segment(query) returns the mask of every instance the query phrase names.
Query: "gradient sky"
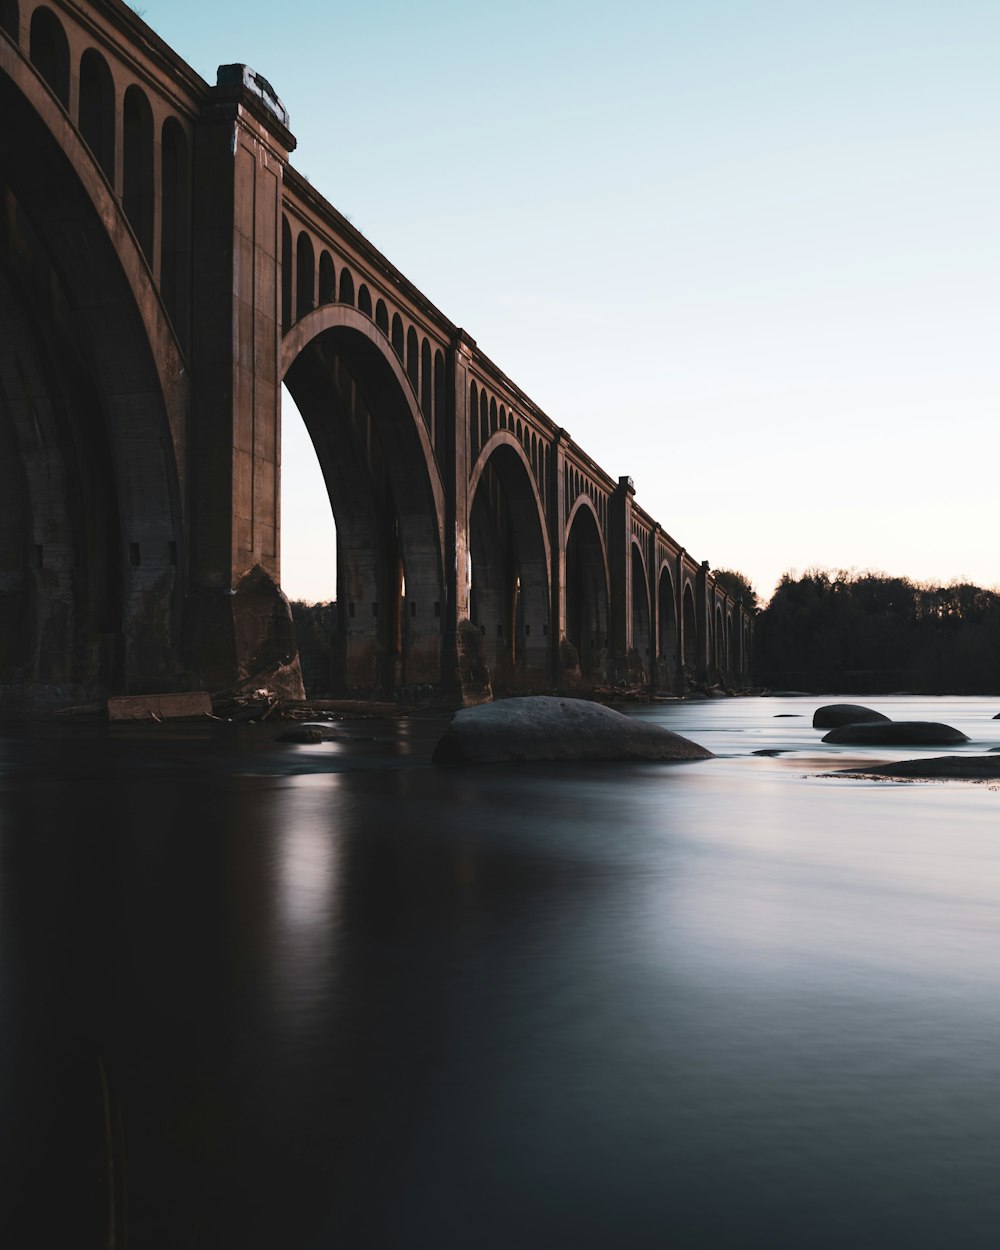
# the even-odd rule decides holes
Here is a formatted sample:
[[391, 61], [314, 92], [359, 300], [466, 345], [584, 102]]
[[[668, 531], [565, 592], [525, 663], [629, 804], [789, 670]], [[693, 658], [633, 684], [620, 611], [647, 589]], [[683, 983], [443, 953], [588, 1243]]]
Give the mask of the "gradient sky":
[[[244, 61], [269, 78], [287, 106], [298, 145], [292, 163], [601, 465], [635, 480], [638, 502], [699, 559], [745, 572], [766, 599], [782, 572], [817, 566], [881, 569], [920, 580], [1000, 583], [997, 525], [1000, 393], [1000, 7], [995, 0], [844, 0], [837, 4], [747, 0], [463, 3], [365, 3], [149, 0], [136, 11], [208, 81], [220, 62]], [[309, 550], [323, 527], [321, 488], [295, 421], [286, 419], [283, 584], [291, 597], [332, 598], [330, 559]]]

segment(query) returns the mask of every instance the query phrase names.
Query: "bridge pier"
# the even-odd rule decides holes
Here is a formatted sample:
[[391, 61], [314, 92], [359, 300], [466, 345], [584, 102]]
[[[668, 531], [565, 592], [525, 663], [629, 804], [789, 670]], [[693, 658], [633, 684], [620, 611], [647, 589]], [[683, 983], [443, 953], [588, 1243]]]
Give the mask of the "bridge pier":
[[193, 216], [194, 232], [192, 370], [193, 449], [191, 471], [190, 571], [185, 646], [189, 666], [208, 688], [225, 687], [277, 665], [291, 665], [287, 694], [303, 695], [287, 601], [280, 589], [280, 346], [281, 324], [280, 244], [283, 170], [295, 142], [282, 115], [248, 90], [241, 75], [214, 89], [201, 117], [195, 151]]

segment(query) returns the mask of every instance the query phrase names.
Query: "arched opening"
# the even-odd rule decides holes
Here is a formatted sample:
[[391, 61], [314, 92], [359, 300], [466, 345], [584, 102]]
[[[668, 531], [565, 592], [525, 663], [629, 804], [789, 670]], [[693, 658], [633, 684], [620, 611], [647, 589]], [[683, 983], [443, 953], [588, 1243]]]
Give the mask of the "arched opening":
[[415, 395], [419, 398], [420, 394], [419, 381], [420, 355], [417, 335], [415, 330], [411, 325], [407, 332], [406, 370]]
[[699, 654], [695, 605], [690, 583], [685, 583], [682, 604], [682, 625], [684, 666], [686, 679], [693, 680], [700, 676]]
[[154, 218], [153, 151], [153, 122], [151, 109], [145, 93], [138, 86], [132, 85], [125, 92], [123, 122], [123, 208], [145, 256], [152, 264]]
[[336, 302], [336, 284], [334, 263], [329, 252], [325, 249], [321, 252], [319, 264], [319, 301], [320, 305]]
[[42, 7], [35, 10], [32, 16], [30, 28], [30, 60], [63, 106], [68, 110], [69, 104], [70, 68], [68, 42], [62, 26], [55, 14], [49, 9]]
[[394, 351], [401, 361], [403, 360], [404, 346], [404, 335], [402, 321], [398, 314], [394, 314], [392, 318], [391, 343]]
[[470, 580], [470, 610], [479, 665], [495, 694], [544, 687], [548, 678], [549, 561], [542, 516], [523, 454], [507, 439], [494, 448], [475, 486], [469, 524]]
[[720, 676], [726, 667], [725, 646], [725, 632], [723, 615], [721, 605], [716, 604], [714, 638], [715, 649], [715, 661], [716, 675]]
[[419, 413], [395, 357], [385, 355], [375, 327], [358, 312], [313, 313], [320, 326], [308, 339], [288, 365], [285, 381], [307, 429], [322, 471], [336, 527], [336, 607], [332, 613], [331, 681], [337, 693], [389, 697], [414, 688], [441, 685], [441, 645], [444, 601], [440, 520], [444, 500]]
[[725, 632], [725, 640], [724, 667], [727, 674], [735, 674], [738, 669], [737, 658], [734, 652], [734, 641], [738, 641], [734, 636], [733, 620], [732, 611], [726, 613]]
[[424, 337], [421, 348], [420, 385], [420, 400], [422, 413], [427, 427], [433, 437], [434, 425], [433, 416], [433, 379], [430, 344]]
[[0, 213], [0, 685], [61, 687], [65, 694], [139, 693], [181, 682], [181, 604], [180, 493], [171, 428], [184, 411], [187, 385], [172, 332], [157, 302], [145, 300], [146, 287], [136, 280], [137, 253], [109, 186], [51, 94], [21, 61], [0, 77], [0, 163], [5, 184]]
[[296, 314], [300, 319], [315, 307], [315, 258], [313, 245], [310, 236], [303, 230], [299, 234], [296, 245]]
[[484, 447], [489, 440], [490, 432], [488, 414], [488, 398], [485, 390], [481, 390], [479, 399], [480, 417], [480, 445]]
[[572, 650], [563, 666], [571, 670], [575, 661], [580, 677], [590, 683], [607, 680], [608, 639], [608, 589], [607, 568], [603, 546], [594, 514], [589, 506], [581, 505], [573, 515], [566, 551], [566, 638]]
[[162, 181], [161, 292], [179, 341], [186, 351], [189, 347], [190, 334], [191, 254], [191, 174], [188, 142], [180, 123], [173, 117], [164, 121], [161, 144]]
[[473, 380], [470, 385], [468, 417], [469, 415], [470, 441], [473, 462], [478, 456], [480, 448], [478, 406], [478, 393], [476, 384]]
[[346, 267], [341, 270], [339, 301], [344, 304], [353, 305], [355, 301], [355, 294], [353, 278], [349, 270]]
[[115, 93], [111, 72], [103, 56], [93, 48], [84, 51], [80, 63], [79, 125], [82, 134], [109, 182], [113, 185], [115, 176]]
[[359, 289], [358, 294], [358, 307], [361, 312], [370, 317], [372, 316], [372, 301], [370, 292], [366, 285], [362, 284]]
[[13, 41], [18, 42], [19, 38], [20, 17], [17, 0], [0, 0], [0, 28], [8, 34]]
[[385, 302], [379, 298], [376, 305], [375, 316], [375, 321], [378, 328], [388, 337], [389, 333], [389, 324], [387, 308]]
[[316, 450], [305, 423], [286, 386], [282, 387], [281, 419], [281, 585], [290, 601], [305, 688], [308, 698], [332, 697], [339, 692], [336, 679], [335, 652], [337, 612], [337, 578], [336, 573], [337, 533], [331, 500]]
[[495, 397], [490, 396], [489, 405], [489, 423], [490, 433], [493, 434], [497, 432], [499, 428], [498, 410]]
[[657, 596], [658, 653], [657, 676], [657, 684], [661, 689], [674, 690], [676, 685], [678, 666], [678, 637], [674, 587], [668, 568], [664, 566], [660, 573]]
[[443, 353], [438, 349], [434, 354], [433, 373], [433, 410], [434, 414], [433, 425], [435, 446], [439, 459], [443, 459], [445, 449], [446, 427], [445, 415], [446, 411], [445, 390], [445, 366]]
[[632, 542], [631, 549], [632, 646], [629, 656], [629, 682], [648, 684], [651, 671], [650, 622], [650, 613], [648, 587], [645, 564], [637, 542]]
[[282, 330], [287, 333], [292, 324], [293, 253], [291, 229], [287, 217], [282, 215], [282, 272], [281, 276], [282, 286]]

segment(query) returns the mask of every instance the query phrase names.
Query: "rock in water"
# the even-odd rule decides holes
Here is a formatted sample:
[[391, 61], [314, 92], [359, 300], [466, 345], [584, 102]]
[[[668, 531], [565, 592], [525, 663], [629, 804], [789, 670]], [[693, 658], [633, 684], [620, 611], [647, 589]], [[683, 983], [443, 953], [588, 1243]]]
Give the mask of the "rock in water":
[[338, 731], [328, 724], [309, 722], [302, 722], [282, 730], [276, 737], [276, 741], [284, 742], [310, 744], [333, 740], [339, 737]]
[[851, 724], [832, 730], [822, 738], [822, 742], [861, 745], [945, 745], [970, 741], [966, 735], [953, 727], [938, 722], [912, 721], [886, 721], [863, 724]]
[[846, 725], [875, 722], [888, 722], [890, 718], [875, 710], [861, 705], [844, 703], [823, 706], [816, 710], [813, 719], [813, 727], [826, 729], [839, 728]]
[[458, 765], [502, 762], [560, 760], [690, 760], [712, 758], [712, 753], [694, 742], [661, 727], [589, 701], [547, 696], [533, 696], [508, 699], [459, 710], [432, 755], [435, 764]]

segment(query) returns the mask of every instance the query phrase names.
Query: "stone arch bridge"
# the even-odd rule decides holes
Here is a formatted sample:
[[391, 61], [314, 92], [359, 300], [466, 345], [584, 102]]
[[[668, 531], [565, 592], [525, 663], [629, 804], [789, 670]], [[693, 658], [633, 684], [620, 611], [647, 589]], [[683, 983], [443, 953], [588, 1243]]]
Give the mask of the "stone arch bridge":
[[131, 693], [224, 686], [289, 660], [294, 685], [295, 645], [279, 572], [280, 393], [285, 381], [308, 426], [325, 476], [338, 533], [336, 668], [342, 690], [383, 697], [419, 685], [469, 699], [486, 691], [583, 687], [626, 679], [676, 691], [689, 679], [744, 683], [750, 673], [752, 622], [709, 572], [637, 504], [629, 478], [612, 478], [292, 168], [289, 119], [270, 84], [245, 66], [224, 66], [210, 87], [120, 0], [0, 0], [0, 690], [37, 696], [47, 690]]

